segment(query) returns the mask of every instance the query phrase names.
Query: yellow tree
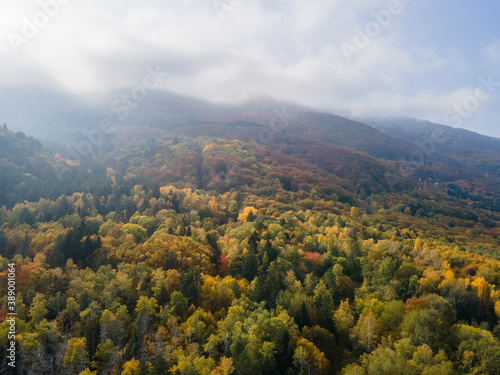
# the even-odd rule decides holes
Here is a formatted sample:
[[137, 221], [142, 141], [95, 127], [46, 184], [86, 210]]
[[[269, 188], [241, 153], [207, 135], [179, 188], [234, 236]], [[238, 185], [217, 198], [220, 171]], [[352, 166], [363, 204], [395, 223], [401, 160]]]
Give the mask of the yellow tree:
[[358, 213], [356, 207], [352, 206], [354, 207], [351, 207], [350, 215], [352, 220], [356, 220], [357, 218]]
[[415, 242], [414, 246], [414, 250], [416, 251], [420, 251], [422, 246], [421, 245], [421, 241], [419, 237], [418, 237]]
[[324, 353], [319, 350], [315, 345], [306, 339], [302, 338], [297, 341], [296, 349], [293, 358], [293, 363], [299, 370], [301, 372], [305, 371], [310, 374], [323, 374], [328, 372], [329, 362], [325, 357]]
[[491, 288], [489, 283], [482, 277], [478, 277], [478, 278], [474, 280], [471, 284], [472, 286], [477, 288], [477, 294], [480, 299], [485, 307], [489, 305], [491, 296]]
[[138, 371], [140, 362], [134, 358], [124, 363], [122, 367], [123, 371], [122, 371], [121, 375], [136, 375], [136, 374]]
[[64, 358], [64, 366], [72, 369], [74, 373], [78, 373], [84, 370], [87, 366], [89, 362], [88, 357], [88, 352], [86, 346], [86, 339], [82, 338], [74, 337], [69, 340], [67, 346], [66, 352]]
[[256, 208], [252, 206], [247, 206], [249, 207], [245, 207], [243, 211], [238, 217], [238, 221], [247, 222], [253, 221], [253, 220], [257, 214], [257, 210]]
[[212, 214], [217, 214], [218, 212], [218, 207], [217, 202], [215, 197], [216, 196], [212, 197], [211, 204], [211, 210]]
[[235, 371], [235, 367], [233, 365], [233, 360], [224, 356], [221, 359], [220, 365], [215, 368], [212, 372], [211, 375], [231, 375]]

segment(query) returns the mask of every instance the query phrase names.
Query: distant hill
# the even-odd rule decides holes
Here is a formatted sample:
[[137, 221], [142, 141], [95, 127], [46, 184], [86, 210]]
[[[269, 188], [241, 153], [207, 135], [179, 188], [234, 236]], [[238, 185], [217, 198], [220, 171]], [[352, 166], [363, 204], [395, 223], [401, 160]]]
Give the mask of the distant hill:
[[368, 120], [374, 127], [382, 131], [395, 139], [413, 142], [416, 140], [421, 141], [426, 141], [433, 140], [437, 145], [445, 147], [446, 149], [469, 150], [473, 149], [500, 153], [500, 139], [483, 135], [467, 130], [444, 125], [422, 120], [406, 118], [394, 119]]
[[64, 194], [70, 194], [91, 188], [102, 193], [102, 188], [105, 184], [106, 170], [101, 164], [89, 157], [77, 162], [65, 159], [60, 155], [56, 155], [46, 148], [36, 139], [21, 132], [12, 132], [4, 124], [0, 129], [0, 208], [3, 204], [9, 208], [20, 202], [27, 201], [37, 201], [41, 198], [54, 198]]
[[[390, 175], [390, 189], [404, 190], [421, 179], [437, 182], [452, 182], [477, 193], [484, 191], [500, 192], [500, 140], [464, 130], [412, 119], [398, 119], [366, 120], [369, 124], [322, 112], [294, 103], [282, 102], [267, 98], [260, 98], [237, 104], [218, 104], [170, 92], [150, 91], [144, 101], [127, 107], [123, 103], [132, 90], [125, 89], [94, 98], [78, 99], [72, 96], [30, 88], [11, 90], [4, 88], [0, 93], [0, 107], [6, 119], [14, 121], [14, 127], [41, 138], [45, 142], [61, 142], [74, 145], [85, 139], [82, 130], [98, 129], [101, 119], [110, 119], [117, 127], [114, 133], [108, 136], [98, 151], [103, 155], [120, 146], [124, 127], [142, 128], [143, 137], [156, 137], [155, 130], [193, 137], [203, 136], [250, 141], [313, 164], [344, 179], [351, 181], [358, 190], [370, 193], [389, 189], [387, 175]], [[64, 148], [54, 146], [55, 152], [61, 152]]]
[[[347, 147], [321, 142], [314, 137], [308, 137], [299, 133], [295, 134], [287, 129], [285, 131], [269, 134], [265, 131], [265, 127], [255, 123], [249, 122], [248, 123], [202, 124], [179, 127], [174, 130], [173, 134], [184, 134], [191, 137], [206, 136], [229, 139], [234, 139], [255, 141], [264, 147], [300, 160], [306, 161], [322, 168], [325, 174], [333, 174], [341, 178], [351, 181], [358, 191], [363, 191], [369, 194], [389, 190], [386, 174], [395, 173], [395, 169], [391, 164], [362, 152]], [[413, 183], [411, 179], [405, 179], [401, 177], [396, 177], [396, 185], [399, 190], [410, 187]]]
[[190, 97], [169, 92], [155, 91], [148, 92], [146, 99], [138, 103], [127, 104], [125, 98], [130, 97], [130, 89], [119, 90], [98, 98], [79, 99], [67, 94], [27, 87], [23, 89], [0, 89], [0, 111], [3, 115], [2, 119], [12, 127], [33, 135], [46, 141], [57, 140], [72, 141], [80, 139], [82, 130], [97, 128], [101, 119], [108, 118], [119, 126], [145, 125], [170, 130], [178, 127], [205, 124], [254, 124], [318, 141], [346, 147], [365, 152], [373, 156], [391, 159], [401, 158], [406, 149], [401, 143], [394, 140], [371, 126], [330, 114], [316, 112], [309, 108], [292, 103], [279, 102], [268, 98], [262, 98], [239, 104], [216, 104]]
[[20, 132], [14, 133], [9, 131], [4, 124], [0, 129], [0, 174], [1, 178], [0, 187], [0, 204], [12, 205], [22, 198], [30, 201], [37, 200], [40, 196], [40, 187], [45, 185], [46, 182], [56, 177], [51, 165], [52, 155], [44, 148], [40, 142], [32, 137], [28, 137]]
[[311, 112], [298, 114], [296, 122], [291, 122], [290, 126], [283, 130], [287, 132], [292, 132], [297, 135], [303, 135], [319, 141], [336, 145], [343, 146], [360, 151], [379, 158], [396, 159], [400, 158], [407, 154], [406, 142], [399, 142], [375, 128], [368, 125], [338, 116], [325, 113]]
[[373, 125], [394, 139], [409, 143], [413, 152], [419, 152], [425, 156], [424, 160], [426, 164], [441, 168], [446, 167], [457, 174], [462, 179], [492, 177], [500, 177], [500, 139], [486, 136], [463, 129], [455, 128], [426, 121], [404, 118], [405, 119], [373, 120]]

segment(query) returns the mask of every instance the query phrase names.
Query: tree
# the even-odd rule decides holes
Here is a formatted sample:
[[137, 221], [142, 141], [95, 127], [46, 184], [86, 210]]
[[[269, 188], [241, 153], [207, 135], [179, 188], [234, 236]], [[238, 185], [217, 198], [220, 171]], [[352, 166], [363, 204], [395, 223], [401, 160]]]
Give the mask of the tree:
[[182, 272], [179, 279], [180, 290], [190, 303], [194, 301], [197, 298], [198, 294], [197, 284], [199, 276], [200, 271], [199, 269], [195, 270], [194, 266], [190, 266], [186, 272]]
[[402, 301], [394, 300], [384, 304], [384, 310], [381, 312], [379, 322], [380, 320], [381, 329], [385, 337], [392, 333], [392, 337], [396, 337], [399, 332], [399, 328], [401, 323], [402, 323], [405, 311], [405, 305]]
[[32, 320], [32, 323], [35, 324], [39, 323], [43, 318], [47, 315], [48, 311], [46, 307], [47, 306], [47, 302], [46, 298], [43, 294], [37, 293], [33, 299], [29, 314]]
[[92, 367], [98, 369], [99, 374], [108, 374], [112, 369], [116, 367], [119, 362], [120, 358], [120, 354], [117, 350], [113, 342], [109, 339], [102, 343], [97, 346], [96, 353], [94, 357], [94, 361], [92, 363]]
[[460, 368], [463, 373], [500, 374], [500, 344], [496, 338], [488, 331], [478, 328], [459, 324], [457, 326], [459, 343], [457, 356], [460, 360]]
[[340, 337], [345, 345], [347, 345], [351, 329], [354, 325], [354, 317], [353, 312], [349, 304], [348, 300], [345, 300], [340, 303], [338, 310], [334, 312], [334, 319], [336, 327]]
[[176, 291], [172, 293], [170, 301], [170, 309], [173, 315], [178, 317], [182, 317], [186, 311], [188, 306], [188, 301], [181, 292], [177, 291]]
[[144, 359], [143, 358], [140, 362], [139, 367], [136, 374], [134, 375], [150, 375], [151, 367], [152, 367], [150, 362], [149, 362]]
[[140, 362], [134, 358], [123, 364], [122, 369], [121, 375], [137, 375], [139, 368], [139, 366]]
[[109, 339], [113, 341], [118, 347], [123, 347], [125, 337], [124, 337], [129, 318], [126, 306], [122, 305], [116, 309], [116, 314], [114, 314], [108, 310], [104, 310], [101, 315], [99, 323], [100, 323], [100, 341], [103, 342]]
[[352, 220], [354, 221], [357, 219], [358, 213], [358, 209], [357, 211], [356, 207], [352, 206], [351, 208], [350, 215]]
[[218, 212], [218, 207], [217, 202], [215, 197], [216, 196], [212, 197], [211, 204], [211, 210], [212, 214], [217, 214]]
[[311, 325], [311, 321], [307, 309], [305, 302], [302, 302], [299, 309], [294, 315], [295, 322], [296, 322], [300, 330], [301, 328], [302, 330], [305, 326], [309, 326]]
[[126, 223], [121, 229], [122, 233], [125, 235], [132, 235], [136, 243], [138, 243], [142, 242], [146, 239], [147, 233], [146, 229], [139, 225], [130, 223]]
[[317, 319], [318, 325], [326, 328], [334, 333], [335, 329], [333, 318], [333, 299], [326, 285], [322, 279], [314, 289], [314, 300], [316, 308], [317, 314]]
[[297, 343], [293, 358], [293, 362], [296, 367], [300, 373], [315, 374], [322, 374], [327, 373], [329, 366], [329, 361], [325, 357], [324, 353], [319, 350], [315, 345], [306, 339], [302, 338], [297, 341]]
[[442, 314], [437, 310], [432, 308], [430, 309], [419, 309], [411, 311], [404, 317], [401, 327], [401, 336], [410, 338], [413, 345], [418, 346], [425, 344], [435, 350], [446, 347], [451, 337], [453, 337], [451, 327]]
[[92, 357], [95, 353], [95, 351], [98, 344], [99, 338], [99, 320], [101, 315], [99, 302], [93, 301], [89, 306], [89, 307], [80, 313], [81, 327], [81, 331], [85, 337], [88, 351]]
[[245, 222], [249, 222], [253, 221], [257, 214], [257, 210], [256, 208], [252, 206], [247, 206], [249, 207], [245, 207], [243, 211], [239, 214], [238, 219], [238, 221]]
[[414, 246], [414, 250], [416, 251], [420, 251], [422, 247], [421, 244], [421, 242], [420, 237], [418, 237], [415, 242]]
[[342, 361], [342, 354], [341, 349], [338, 344], [338, 341], [335, 335], [323, 328], [316, 325], [312, 327], [304, 327], [301, 336], [316, 345], [319, 350], [324, 353], [326, 358], [330, 361], [332, 367], [336, 365], [338, 366]]
[[88, 366], [89, 362], [89, 356], [86, 345], [86, 339], [82, 338], [74, 337], [69, 340], [67, 346], [66, 352], [64, 356], [64, 366], [71, 368], [73, 372], [78, 373], [84, 370]]
[[375, 315], [370, 311], [367, 315], [363, 314], [359, 319], [356, 325], [353, 330], [353, 334], [357, 337], [359, 342], [363, 344], [367, 349], [369, 354], [379, 338], [379, 324], [377, 319]]
[[207, 324], [204, 322], [210, 320], [210, 318], [206, 312], [202, 309], [198, 308], [187, 320], [182, 326], [183, 328], [189, 344], [195, 342], [202, 343], [206, 330]]
[[482, 277], [478, 277], [470, 284], [474, 287], [477, 288], [477, 294], [479, 298], [480, 298], [485, 310], [487, 309], [490, 303], [491, 288], [489, 283]]
[[242, 276], [246, 278], [250, 283], [254, 279], [257, 274], [259, 264], [258, 257], [257, 253], [253, 249], [249, 249], [244, 251], [241, 258], [241, 270]]
[[233, 360], [224, 356], [221, 359], [219, 366], [218, 366], [212, 371], [211, 375], [231, 375], [235, 371], [235, 367], [233, 365]]
[[138, 332], [140, 336], [144, 335], [147, 331], [152, 331], [153, 327], [151, 327], [159, 307], [155, 298], [148, 298], [145, 296], [141, 296], [137, 302], [135, 311], [136, 315], [136, 325]]
[[500, 318], [500, 301], [497, 301], [494, 306], [494, 310], [496, 315], [497, 315], [498, 318]]
[[153, 362], [151, 372], [152, 375], [163, 375], [167, 373], [170, 366], [169, 366], [167, 361], [162, 353], [158, 353], [156, 357]]

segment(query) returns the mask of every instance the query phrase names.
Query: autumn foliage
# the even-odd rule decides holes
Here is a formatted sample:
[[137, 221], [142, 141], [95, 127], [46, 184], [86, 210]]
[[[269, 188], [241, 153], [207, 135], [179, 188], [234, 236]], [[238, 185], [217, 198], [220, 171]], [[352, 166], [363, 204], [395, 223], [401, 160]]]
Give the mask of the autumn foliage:
[[[29, 187], [19, 184], [39, 178], [30, 172], [37, 166], [29, 146], [33, 141], [9, 133], [0, 142], [18, 142], [18, 158], [27, 166], [25, 175], [4, 175], [13, 192], [0, 191], [0, 278], [7, 281], [8, 263], [16, 263], [17, 340], [19, 360], [27, 374], [224, 374], [499, 374], [500, 301], [499, 212], [485, 203], [494, 196], [475, 192], [474, 198], [444, 183], [401, 182], [402, 191], [387, 189], [384, 173], [387, 162], [350, 150], [344, 154], [337, 148], [325, 147], [325, 154], [339, 159], [322, 158], [319, 146], [292, 148], [293, 138], [281, 135], [276, 149], [247, 141], [159, 134], [155, 140], [137, 139], [117, 144], [113, 152], [98, 160], [84, 160], [71, 171], [77, 184], [62, 191], [56, 182], [41, 199], [45, 185]], [[0, 320], [0, 350], [6, 352], [8, 292], [4, 281], [1, 291]], [[0, 171], [5, 171], [17, 161], [6, 155], [0, 161]], [[33, 152], [41, 154], [43, 149], [33, 143]], [[348, 164], [351, 157], [359, 163], [351, 168]]]

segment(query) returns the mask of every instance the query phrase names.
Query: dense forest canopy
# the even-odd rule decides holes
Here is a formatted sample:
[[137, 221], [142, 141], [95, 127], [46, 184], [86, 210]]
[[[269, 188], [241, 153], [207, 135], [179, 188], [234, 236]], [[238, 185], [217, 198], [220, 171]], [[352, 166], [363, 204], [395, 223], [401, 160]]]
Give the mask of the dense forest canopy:
[[[6, 281], [10, 264], [15, 263], [18, 374], [227, 374], [500, 374], [500, 205], [494, 164], [489, 164], [477, 150], [473, 172], [458, 160], [458, 153], [437, 155], [423, 163], [409, 163], [413, 173], [401, 174], [398, 141], [390, 143], [384, 155], [380, 153], [386, 136], [378, 132], [371, 143], [339, 141], [353, 135], [340, 119], [328, 117], [325, 126], [316, 126], [323, 116], [308, 114], [287, 131], [277, 132], [267, 144], [246, 137], [258, 128], [254, 122], [191, 125], [171, 131], [138, 127], [123, 127], [94, 154], [76, 160], [67, 153], [51, 153], [34, 139], [3, 127], [0, 132], [0, 275]], [[0, 352], [7, 352], [7, 282], [1, 283]], [[327, 139], [320, 132], [338, 123], [340, 127]], [[7, 371], [7, 362], [2, 356], [1, 371]], [[230, 126], [233, 133], [226, 137], [221, 133]], [[480, 170], [481, 161], [487, 164], [486, 172]]]

